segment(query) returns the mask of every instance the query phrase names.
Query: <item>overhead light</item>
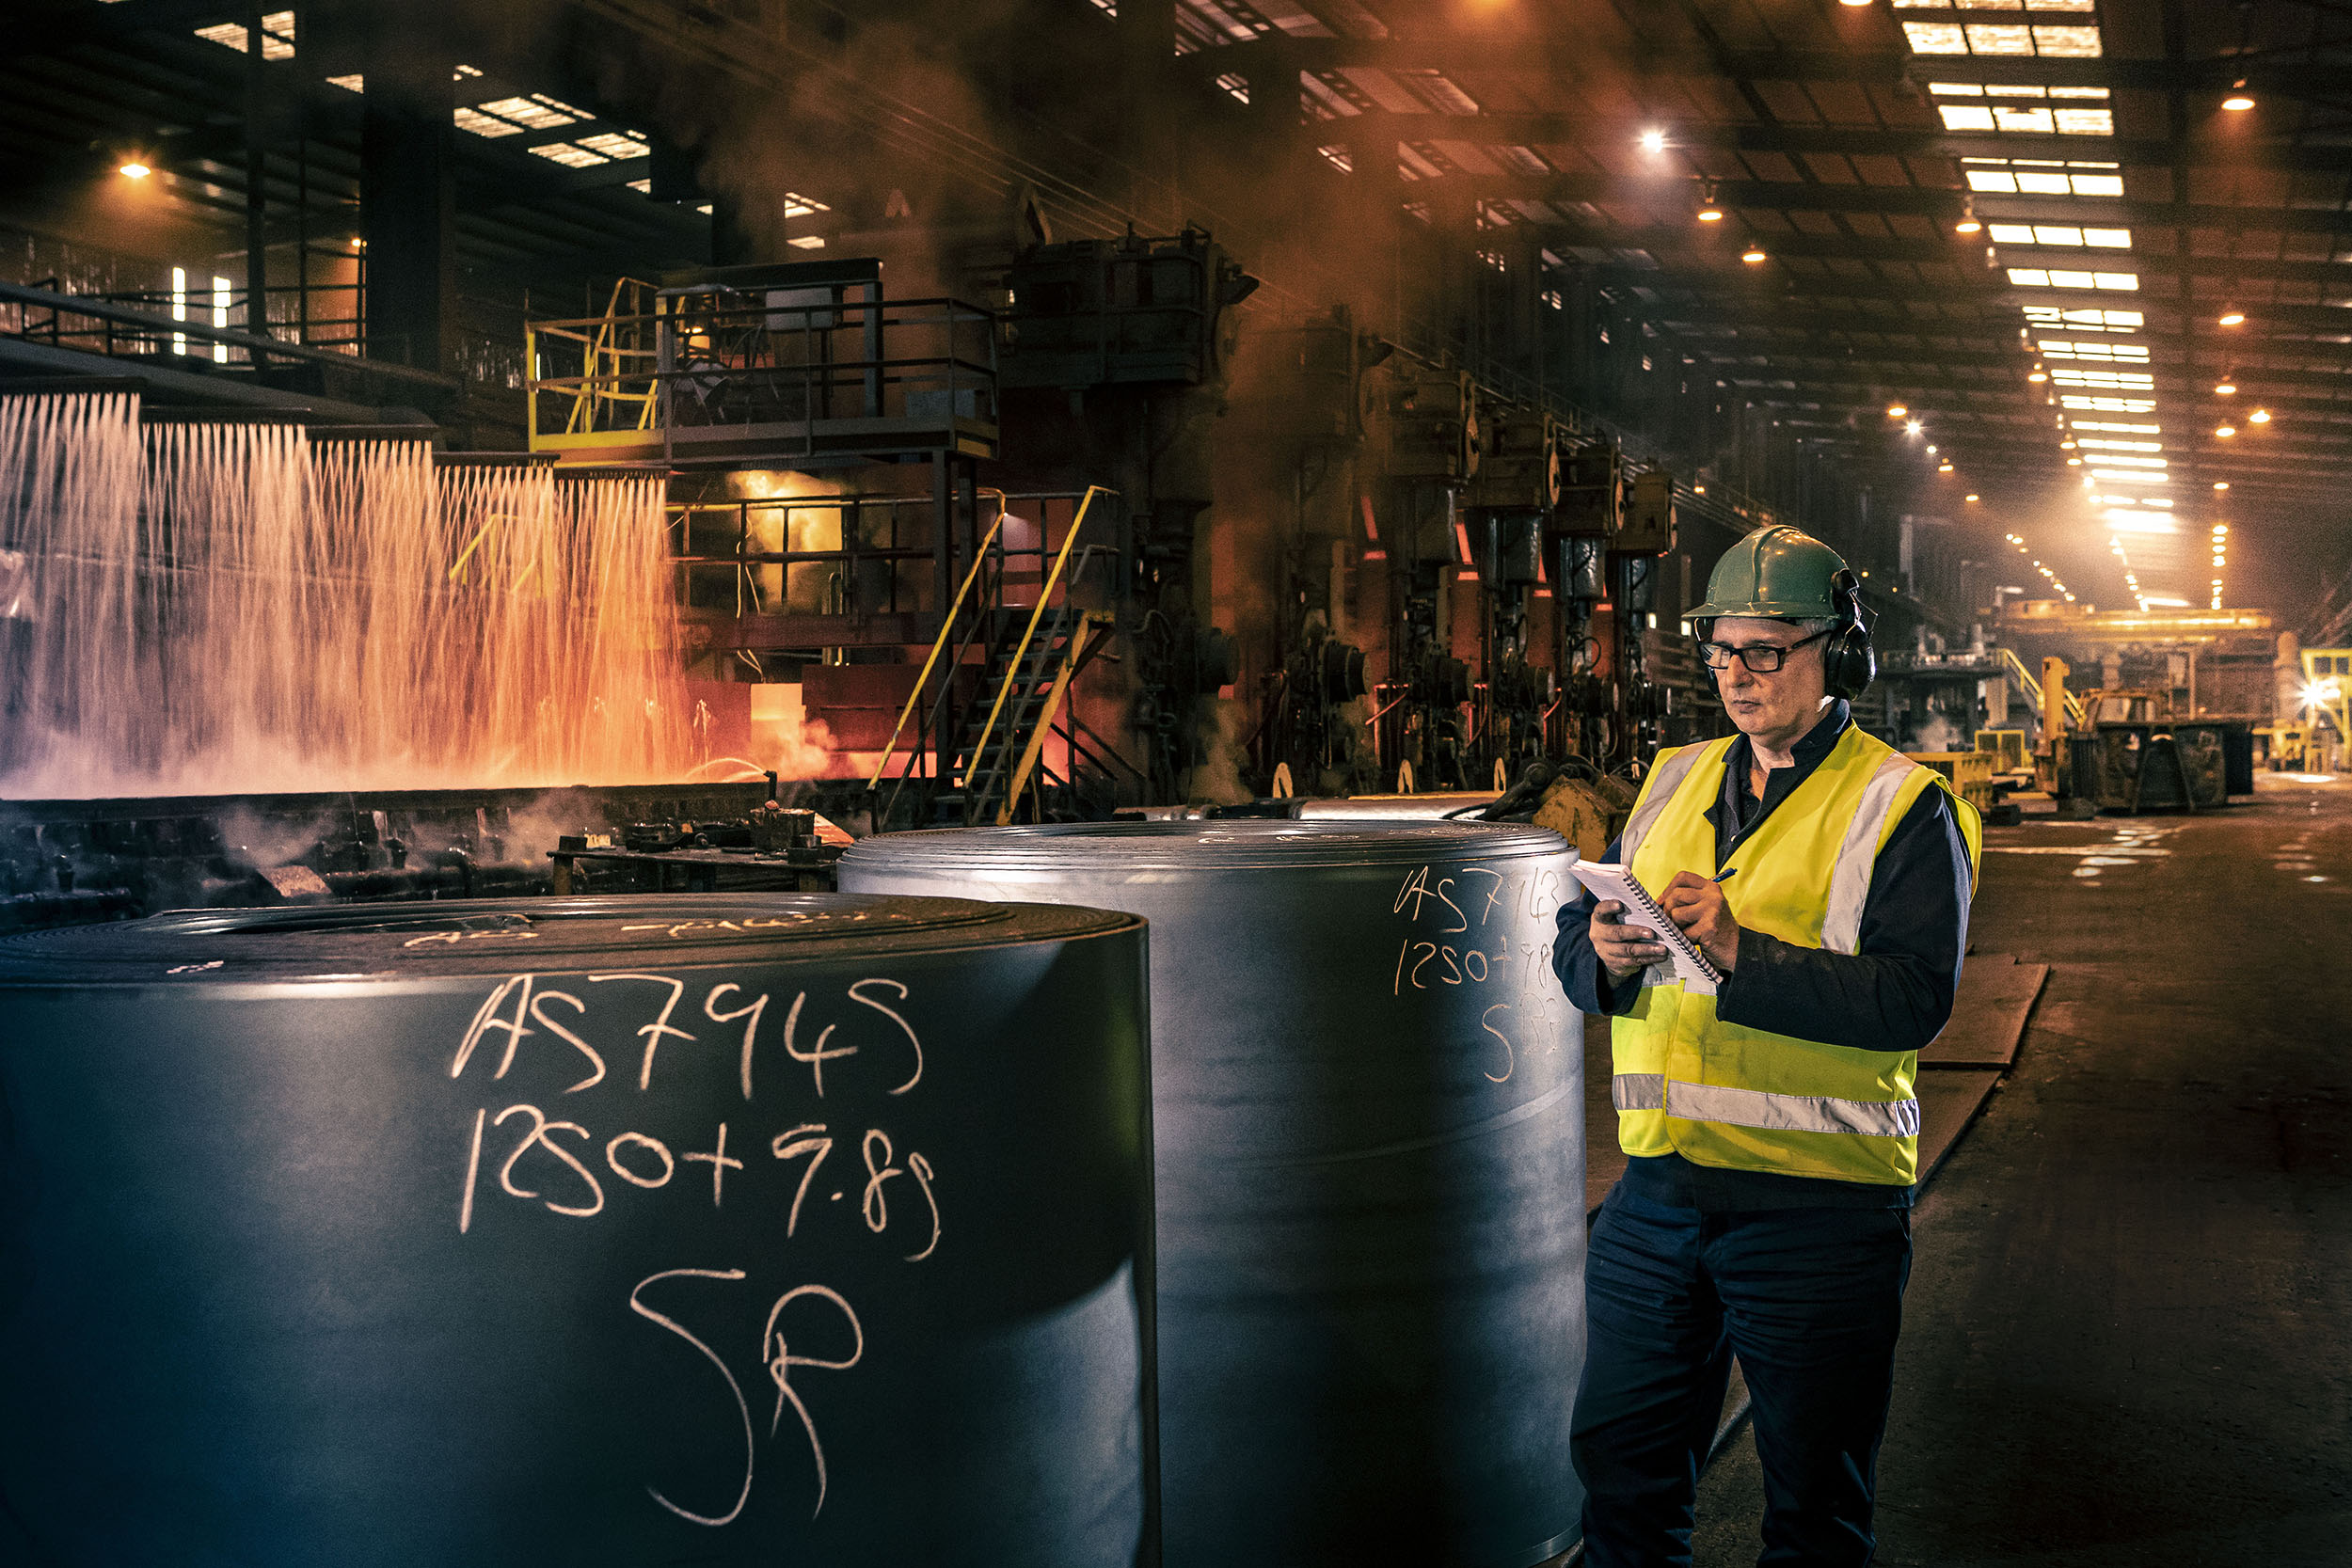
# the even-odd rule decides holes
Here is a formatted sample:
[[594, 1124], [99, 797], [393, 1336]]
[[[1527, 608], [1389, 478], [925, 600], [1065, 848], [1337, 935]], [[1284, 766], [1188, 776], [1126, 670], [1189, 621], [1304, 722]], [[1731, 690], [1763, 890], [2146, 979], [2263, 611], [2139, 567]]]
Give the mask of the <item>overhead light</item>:
[[1915, 436], [1922, 433], [1922, 422], [1915, 419], [1906, 421], [1906, 434]]
[[1697, 220], [1703, 223], [1713, 223], [1722, 221], [1725, 214], [1717, 198], [1717, 185], [1710, 180], [1704, 182], [1699, 207], [1696, 214]]
[[2224, 438], [2233, 437], [2237, 432], [2234, 426], [2226, 423], [2216, 428], [2215, 434], [2217, 437]]
[[1908, 413], [1907, 405], [1898, 403], [1889, 405], [1886, 411], [1886, 416], [1891, 419], [1903, 419]]
[[1940, 464], [1937, 472], [1942, 473], [1949, 473], [1953, 471], [1953, 466], [1948, 460]]
[[2255, 100], [2243, 91], [2247, 83], [2242, 79], [2233, 84], [2232, 93], [2221, 101], [2220, 106], [2223, 110], [2233, 112], [2246, 112], [2255, 107]]
[[1938, 453], [1938, 447], [1934, 444], [1929, 444], [1926, 448], [1927, 453], [1932, 455]]
[[2269, 411], [2264, 408], [2256, 408], [2248, 417], [2249, 422], [2254, 424], [2264, 424], [2270, 422], [2271, 417]]
[[120, 165], [118, 171], [121, 176], [134, 181], [144, 180], [153, 172], [150, 165], [136, 160], [130, 160]]
[[2076, 450], [2077, 443], [2072, 438], [2060, 442], [2060, 450], [2065, 451]]
[[1643, 132], [1639, 138], [1639, 143], [1645, 150], [1655, 153], [1662, 150], [1665, 145], [1666, 137], [1664, 130], [1653, 128]]
[[2217, 491], [2226, 491], [2230, 489], [2230, 483], [2226, 481], [2215, 482], [2213, 488]]
[[2037, 362], [2030, 372], [2027, 378], [2029, 382], [2037, 384], [2045, 383], [2048, 379], [2047, 372], [2041, 364]]
[[1768, 259], [1766, 254], [1760, 245], [1751, 243], [1740, 258], [1744, 263], [1755, 264], [1763, 262]]
[[2226, 379], [2215, 386], [2214, 391], [2216, 395], [2226, 396], [2233, 395], [2236, 392], [2237, 388], [2233, 382]]
[[1975, 503], [1979, 502], [1980, 499], [1979, 495], [1975, 493], [1971, 493], [1964, 496], [1964, 500], [1969, 503]]
[[2226, 307], [2217, 319], [2217, 325], [2224, 327], [2234, 327], [2242, 325], [2246, 319], [2244, 312], [2233, 306]]
[[1851, 8], [1858, 8], [1865, 7], [1872, 3], [1872, 0], [1839, 0], [1842, 5]]
[[1964, 210], [1962, 218], [1955, 224], [1955, 232], [1964, 235], [1973, 235], [1982, 231], [1983, 225], [1974, 214], [1972, 211]]

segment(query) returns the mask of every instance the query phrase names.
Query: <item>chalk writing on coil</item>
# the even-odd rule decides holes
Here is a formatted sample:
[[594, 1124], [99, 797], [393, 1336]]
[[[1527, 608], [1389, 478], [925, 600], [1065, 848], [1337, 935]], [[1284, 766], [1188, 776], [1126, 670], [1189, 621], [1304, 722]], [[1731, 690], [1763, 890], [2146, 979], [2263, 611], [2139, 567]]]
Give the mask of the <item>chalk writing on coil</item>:
[[823, 1135], [827, 1130], [824, 1124], [803, 1124], [779, 1135], [771, 1142], [771, 1152], [777, 1160], [790, 1160], [811, 1155], [810, 1163], [803, 1170], [794, 1195], [787, 1218], [787, 1239], [795, 1235], [803, 1203], [813, 1180], [834, 1145], [834, 1139]]
[[[657, 1189], [666, 1184], [675, 1173], [675, 1160], [669, 1148], [659, 1139], [634, 1132], [624, 1132], [609, 1141], [606, 1147], [607, 1164], [622, 1179], [641, 1188]], [[658, 1158], [660, 1164], [659, 1175], [641, 1175], [623, 1163], [621, 1152], [625, 1148], [643, 1148]]]
[[657, 1504], [689, 1522], [710, 1528], [731, 1524], [740, 1513], [750, 1496], [755, 1460], [755, 1432], [741, 1386], [722, 1357], [695, 1334], [673, 1318], [647, 1305], [641, 1296], [647, 1288], [673, 1278], [700, 1278], [725, 1281], [742, 1281], [747, 1277], [743, 1269], [717, 1270], [685, 1268], [661, 1271], [640, 1281], [628, 1294], [630, 1309], [683, 1339], [714, 1367], [725, 1382], [740, 1418], [744, 1446], [741, 1484], [733, 1504], [722, 1513], [704, 1514], [679, 1505], [648, 1482], [645, 1490]]
[[541, 1199], [551, 1212], [574, 1217], [587, 1217], [601, 1212], [605, 1201], [601, 1184], [571, 1152], [564, 1148], [548, 1135], [552, 1132], [571, 1132], [588, 1142], [590, 1135], [585, 1128], [570, 1121], [551, 1121], [534, 1106], [516, 1103], [493, 1117], [494, 1126], [503, 1126], [510, 1117], [520, 1115], [532, 1118], [531, 1129], [500, 1167], [499, 1185], [511, 1196], [527, 1199], [543, 1197], [537, 1191], [516, 1187], [513, 1178], [514, 1167], [533, 1146], [544, 1148], [573, 1172], [588, 1186], [591, 1201], [584, 1205], [562, 1205], [549, 1198]]
[[710, 1151], [691, 1151], [682, 1155], [683, 1160], [691, 1163], [709, 1163], [712, 1167], [712, 1196], [714, 1209], [722, 1205], [723, 1180], [727, 1169], [742, 1169], [742, 1161], [726, 1154], [726, 1123], [721, 1122], [718, 1128], [714, 1149]]
[[[820, 1284], [803, 1284], [785, 1291], [774, 1301], [762, 1326], [757, 1356], [777, 1392], [768, 1437], [775, 1438], [786, 1405], [792, 1407], [807, 1443], [818, 1485], [812, 1519], [821, 1513], [829, 1490], [829, 1468], [818, 1423], [793, 1376], [794, 1370], [848, 1370], [861, 1363], [866, 1346], [862, 1323], [850, 1304], [838, 1291]], [[758, 1438], [741, 1385], [723, 1355], [679, 1319], [645, 1301], [648, 1289], [673, 1279], [701, 1279], [731, 1284], [747, 1280], [745, 1270], [682, 1268], [660, 1271], [638, 1282], [628, 1293], [630, 1310], [684, 1341], [718, 1371], [736, 1408], [744, 1444], [740, 1480], [733, 1502], [723, 1512], [701, 1513], [675, 1500], [648, 1481], [644, 1489], [658, 1505], [691, 1523], [712, 1528], [725, 1527], [740, 1516], [750, 1497], [758, 1463]], [[848, 1331], [849, 1349], [843, 1356], [796, 1353], [786, 1332], [786, 1311], [797, 1302], [809, 1302], [832, 1308]]]
[[640, 981], [667, 987], [669, 992], [657, 1020], [636, 1031], [644, 1042], [638, 1087], [643, 1091], [649, 1089], [656, 1053], [663, 1037], [673, 1037], [691, 1043], [697, 1037], [691, 1033], [674, 1026], [670, 1021], [686, 989], [683, 981], [668, 976], [640, 974], [589, 974], [591, 984], [625, 981]]
[[846, 991], [850, 998], [890, 1019], [905, 1035], [914, 1054], [913, 1071], [904, 1082], [887, 1091], [892, 1095], [901, 1095], [913, 1089], [920, 1081], [924, 1067], [924, 1059], [921, 1042], [914, 1030], [900, 1014], [888, 1006], [865, 994], [862, 987], [885, 987], [894, 989], [899, 1001], [904, 1002], [910, 990], [904, 983], [885, 978], [868, 978], [852, 983]]

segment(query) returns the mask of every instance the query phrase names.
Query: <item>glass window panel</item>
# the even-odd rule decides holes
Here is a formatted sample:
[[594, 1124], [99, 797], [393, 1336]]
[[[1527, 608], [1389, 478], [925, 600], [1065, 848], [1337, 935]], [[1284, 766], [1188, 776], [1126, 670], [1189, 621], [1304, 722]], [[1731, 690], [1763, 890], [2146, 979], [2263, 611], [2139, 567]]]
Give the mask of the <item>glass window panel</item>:
[[2021, 193], [2061, 195], [2069, 194], [2069, 177], [2062, 173], [2021, 170], [2016, 177]]
[[2110, 248], [2128, 249], [2132, 244], [2131, 230], [2124, 229], [2086, 228], [2082, 232], [2087, 245]]
[[2101, 35], [2097, 26], [2036, 24], [2031, 29], [2036, 52], [2046, 57], [2099, 57], [2103, 52]]
[[2106, 136], [2114, 135], [2111, 110], [2104, 109], [2058, 109], [2054, 116], [2058, 132], [2065, 134]]
[[1979, 105], [1939, 104], [1938, 108], [1945, 127], [1948, 131], [1992, 131], [1995, 129], [1994, 110]]
[[1992, 194], [2016, 194], [2018, 186], [2015, 175], [2004, 170], [1971, 168], [1966, 171], [1970, 190], [1975, 192]]
[[1910, 46], [1915, 53], [1922, 55], [1964, 55], [1968, 53], [1967, 40], [1959, 24], [1905, 21], [1902, 24]]
[[2009, 244], [2028, 245], [2033, 243], [2033, 230], [2030, 226], [1994, 223], [1988, 226], [1988, 230], [1993, 241], [1997, 244]]
[[2023, 109], [2000, 105], [1992, 109], [1999, 130], [2005, 132], [2033, 134], [2050, 134], [2054, 129], [2052, 113], [2047, 109], [2040, 107]]
[[2031, 29], [2024, 25], [2016, 25], [1972, 23], [1965, 24], [1966, 42], [1970, 53], [1979, 55], [2030, 55], [2035, 52]]
[[2136, 292], [2138, 288], [2138, 275], [2105, 272], [2095, 274], [2096, 285], [2099, 289]]
[[2007, 272], [2010, 282], [2014, 286], [2026, 287], [2048, 287], [2051, 282], [2051, 275], [2045, 270], [2034, 269], [2008, 268]]
[[2047, 245], [2078, 246], [2084, 245], [2083, 232], [2079, 228], [2069, 226], [2035, 225], [2032, 231], [2037, 243]]

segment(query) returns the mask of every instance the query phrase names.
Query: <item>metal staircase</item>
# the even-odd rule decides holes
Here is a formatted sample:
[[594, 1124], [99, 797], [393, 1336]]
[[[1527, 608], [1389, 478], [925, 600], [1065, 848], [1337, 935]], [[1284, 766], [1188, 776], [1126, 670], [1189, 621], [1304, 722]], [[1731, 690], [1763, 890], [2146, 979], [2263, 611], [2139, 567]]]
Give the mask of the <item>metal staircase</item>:
[[[933, 825], [1009, 824], [1028, 795], [1045, 780], [1044, 749], [1078, 674], [1107, 644], [1114, 619], [1109, 612], [1084, 608], [1073, 594], [1097, 563], [1116, 562], [1116, 546], [1080, 541], [1089, 519], [1116, 502], [1115, 493], [1095, 485], [1085, 492], [1056, 549], [1041, 533], [1036, 551], [1009, 550], [1003, 542], [1007, 498], [998, 496], [999, 515], [982, 541], [869, 782], [877, 825], [891, 821], [905, 789], [915, 784], [928, 806], [917, 818]], [[1040, 567], [1033, 601], [1009, 602], [1009, 558], [1033, 554]], [[887, 793], [882, 784], [912, 722], [918, 736]], [[934, 768], [922, 736], [943, 736]]]
[[[935, 818], [967, 824], [1006, 823], [1034, 780], [1049, 727], [1088, 652], [1112, 623], [1106, 613], [1078, 610], [1065, 602], [1049, 610], [1025, 639], [1007, 637], [993, 649], [974, 700], [968, 705], [952, 764], [958, 785], [934, 797]], [[1093, 552], [1081, 552], [1080, 571]]]

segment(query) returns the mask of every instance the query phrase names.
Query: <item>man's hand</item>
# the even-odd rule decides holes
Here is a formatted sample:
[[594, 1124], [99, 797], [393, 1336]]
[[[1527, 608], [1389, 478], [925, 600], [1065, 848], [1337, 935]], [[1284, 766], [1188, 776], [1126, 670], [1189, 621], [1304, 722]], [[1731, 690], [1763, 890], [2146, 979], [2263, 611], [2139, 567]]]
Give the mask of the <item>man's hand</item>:
[[1623, 981], [1668, 957], [1668, 950], [1649, 928], [1623, 924], [1624, 904], [1613, 900], [1598, 904], [1589, 923], [1588, 934], [1597, 956], [1613, 980]]
[[1740, 928], [1731, 914], [1721, 885], [1688, 871], [1677, 873], [1667, 885], [1659, 900], [1660, 906], [1718, 969], [1728, 974], [1736, 966]]

